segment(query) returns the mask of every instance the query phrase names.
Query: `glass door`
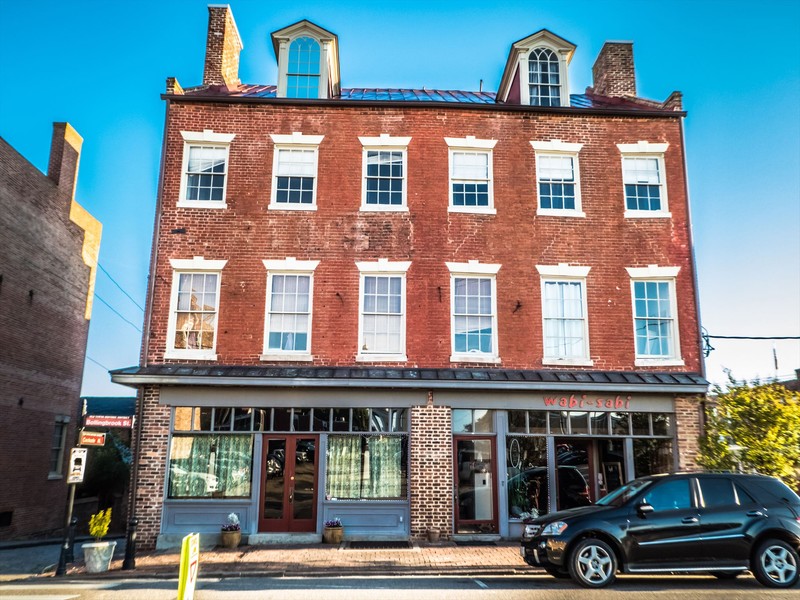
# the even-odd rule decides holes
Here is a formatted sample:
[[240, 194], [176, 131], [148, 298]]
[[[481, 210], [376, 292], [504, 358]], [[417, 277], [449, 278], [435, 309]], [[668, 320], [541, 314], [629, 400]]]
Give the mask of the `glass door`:
[[496, 479], [495, 440], [489, 437], [485, 438], [470, 436], [454, 436], [454, 445], [455, 490], [456, 494], [455, 511], [455, 533], [497, 533], [496, 489], [494, 483]]
[[316, 493], [318, 472], [316, 451], [318, 436], [302, 435], [265, 435], [263, 444], [261, 505], [259, 519], [259, 530], [270, 532], [313, 532], [316, 528]]

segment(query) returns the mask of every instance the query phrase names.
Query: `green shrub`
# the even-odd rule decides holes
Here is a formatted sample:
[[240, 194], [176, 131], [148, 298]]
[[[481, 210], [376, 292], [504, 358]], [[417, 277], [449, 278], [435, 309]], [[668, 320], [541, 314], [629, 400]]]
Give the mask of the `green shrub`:
[[89, 529], [90, 535], [99, 541], [105, 536], [107, 535], [111, 521], [112, 508], [109, 508], [105, 510], [101, 510], [97, 513], [91, 516], [89, 522]]

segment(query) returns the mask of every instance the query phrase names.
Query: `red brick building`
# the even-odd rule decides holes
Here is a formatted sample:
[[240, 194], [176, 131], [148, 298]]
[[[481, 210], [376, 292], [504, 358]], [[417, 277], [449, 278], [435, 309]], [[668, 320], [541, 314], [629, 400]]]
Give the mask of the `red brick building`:
[[172, 78], [166, 85], [167, 120], [142, 365], [113, 372], [113, 381], [140, 387], [135, 509], [144, 545], [172, 545], [186, 532], [200, 530], [213, 542], [228, 513], [237, 512], [250, 543], [319, 540], [324, 521], [341, 517], [347, 538], [417, 539], [438, 528], [445, 537], [515, 537], [524, 516], [588, 502], [643, 473], [693, 467], [700, 419], [696, 398], [705, 394], [683, 145], [681, 97], [676, 91], [664, 103], [636, 98], [631, 43], [606, 43], [594, 67], [594, 89], [569, 95], [569, 64], [576, 46], [545, 29], [512, 44], [498, 93], [413, 89], [347, 89], [340, 84], [337, 36], [305, 20], [272, 34], [280, 74], [276, 85], [241, 84], [237, 74], [241, 41], [229, 7], [211, 6], [203, 84], [184, 89]]
[[44, 175], [0, 137], [0, 328], [5, 336], [0, 348], [0, 535], [2, 540], [55, 531], [64, 525], [67, 487], [64, 476], [69, 450], [75, 439], [75, 428], [79, 418], [81, 384], [101, 233], [101, 225], [73, 199], [83, 138], [67, 123], [54, 123], [48, 174]]

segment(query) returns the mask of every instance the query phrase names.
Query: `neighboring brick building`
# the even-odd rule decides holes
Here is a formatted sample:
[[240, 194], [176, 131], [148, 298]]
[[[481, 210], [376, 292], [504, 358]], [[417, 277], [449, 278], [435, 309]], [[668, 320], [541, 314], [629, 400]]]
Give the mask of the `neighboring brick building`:
[[75, 201], [74, 196], [82, 139], [68, 123], [54, 123], [48, 174], [44, 175], [0, 137], [0, 329], [5, 337], [0, 345], [0, 521], [0, 540], [56, 531], [64, 525], [67, 487], [64, 475], [69, 449], [73, 445], [80, 407], [80, 391], [102, 225]]
[[237, 512], [249, 542], [319, 540], [324, 520], [341, 517], [348, 538], [422, 538], [430, 528], [454, 536], [515, 537], [523, 515], [588, 502], [641, 473], [693, 467], [700, 416], [695, 398], [705, 394], [685, 169], [679, 92], [660, 103], [636, 98], [631, 43], [606, 43], [593, 70], [598, 89], [570, 96], [567, 69], [576, 47], [545, 29], [513, 44], [498, 92], [341, 88], [337, 36], [305, 20], [272, 34], [279, 70], [278, 85], [241, 85], [237, 74], [241, 41], [228, 6], [211, 6], [203, 85], [185, 90], [173, 79], [167, 81], [167, 123], [141, 366], [112, 372], [114, 382], [140, 387], [135, 508], [143, 545], [172, 545], [187, 531], [202, 531], [213, 541], [228, 512]]

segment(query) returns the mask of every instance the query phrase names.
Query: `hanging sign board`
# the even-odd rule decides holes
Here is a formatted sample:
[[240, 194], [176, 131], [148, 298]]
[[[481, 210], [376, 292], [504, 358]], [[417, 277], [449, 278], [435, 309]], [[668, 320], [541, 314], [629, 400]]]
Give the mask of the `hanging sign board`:
[[81, 446], [104, 446], [106, 441], [106, 433], [80, 431], [79, 444]]
[[199, 567], [199, 533], [193, 533], [184, 537], [182, 541], [179, 572], [179, 584], [177, 600], [192, 600], [197, 580], [197, 576]]
[[71, 451], [67, 482], [69, 484], [83, 483], [88, 450], [85, 448], [72, 448]]

